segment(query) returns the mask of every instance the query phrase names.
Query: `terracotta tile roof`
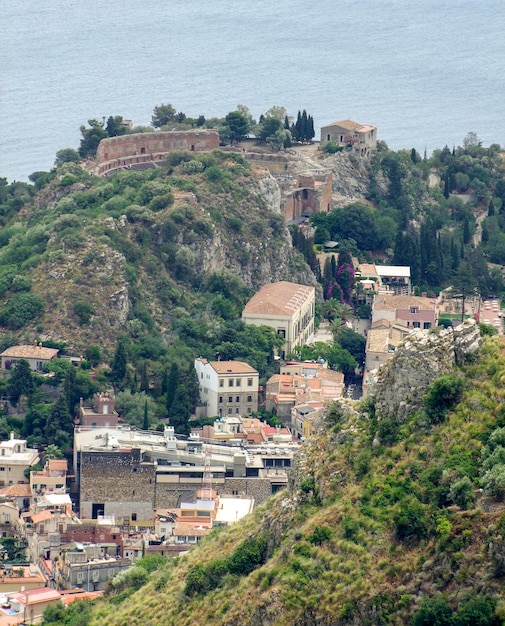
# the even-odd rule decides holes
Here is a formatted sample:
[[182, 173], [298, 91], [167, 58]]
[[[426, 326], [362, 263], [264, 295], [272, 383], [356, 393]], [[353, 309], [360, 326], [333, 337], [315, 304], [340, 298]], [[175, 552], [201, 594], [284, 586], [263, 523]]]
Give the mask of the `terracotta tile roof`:
[[265, 284], [249, 301], [244, 308], [242, 315], [253, 314], [264, 314], [286, 316], [292, 316], [309, 298], [314, 297], [315, 291], [314, 287], [284, 281], [274, 283]]
[[209, 363], [215, 371], [219, 374], [223, 374], [230, 373], [235, 374], [246, 373], [257, 374], [258, 372], [253, 367], [248, 364], [244, 362], [238, 361], [214, 361]]
[[174, 536], [203, 536], [209, 533], [210, 528], [200, 528], [187, 523], [176, 523], [175, 527], [173, 532]]
[[31, 497], [31, 489], [29, 484], [14, 484], [6, 487], [0, 488], [0, 495], [12, 497]]
[[52, 513], [49, 511], [42, 511], [42, 512], [31, 516], [32, 518], [33, 523], [38, 523], [52, 518]]
[[48, 467], [51, 472], [51, 470], [58, 471], [67, 471], [67, 469], [68, 465], [66, 460], [54, 459], [52, 459], [48, 461]]
[[1, 357], [6, 357], [22, 359], [36, 359], [49, 360], [55, 357], [59, 351], [58, 349], [32, 345], [21, 345], [17, 346], [12, 346], [0, 354]]
[[436, 300], [419, 296], [389, 295], [380, 295], [375, 297], [373, 305], [373, 310], [389, 310], [394, 311], [398, 309], [406, 309], [410, 307], [416, 307], [422, 310], [435, 310], [436, 306]]
[[61, 598], [60, 593], [51, 588], [43, 587], [44, 588], [30, 589], [16, 593], [9, 594], [9, 598], [21, 604], [26, 604], [30, 605], [53, 600], [60, 600]]
[[354, 131], [362, 127], [362, 124], [361, 124], [349, 119], [345, 119], [347, 120], [343, 120], [332, 123], [324, 126], [324, 128], [331, 126], [337, 126], [349, 131]]

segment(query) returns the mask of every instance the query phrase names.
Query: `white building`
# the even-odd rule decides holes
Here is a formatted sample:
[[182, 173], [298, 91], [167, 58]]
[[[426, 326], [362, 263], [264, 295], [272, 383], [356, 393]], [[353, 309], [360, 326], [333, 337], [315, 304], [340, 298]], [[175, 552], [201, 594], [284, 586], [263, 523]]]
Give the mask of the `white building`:
[[36, 464], [39, 460], [38, 451], [35, 449], [27, 448], [27, 441], [23, 439], [18, 439], [14, 437], [14, 433], [11, 433], [9, 440], [0, 442], [0, 487], [8, 486], [19, 483], [24, 483], [28, 482], [24, 472], [28, 468]]
[[233, 415], [248, 415], [258, 410], [258, 403], [259, 374], [255, 369], [246, 363], [239, 361], [208, 361], [202, 358], [197, 358], [194, 363], [198, 378], [200, 391], [200, 400], [206, 408], [206, 417]]

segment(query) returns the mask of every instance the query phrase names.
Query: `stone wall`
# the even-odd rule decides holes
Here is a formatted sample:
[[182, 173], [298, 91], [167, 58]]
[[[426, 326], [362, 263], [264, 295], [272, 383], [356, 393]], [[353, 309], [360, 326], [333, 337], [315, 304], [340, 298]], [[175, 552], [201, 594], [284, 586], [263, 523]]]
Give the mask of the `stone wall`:
[[[246, 496], [254, 498], [256, 505], [263, 503], [272, 495], [272, 487], [270, 479], [253, 477], [249, 478], [227, 478], [219, 484], [212, 484], [212, 488], [219, 494], [230, 495]], [[168, 508], [178, 507], [180, 498], [188, 498], [192, 495], [194, 496], [196, 492], [201, 486], [200, 484], [180, 482], [176, 484], [166, 483], [158, 483], [156, 487], [155, 508], [159, 509]]]
[[155, 468], [153, 463], [141, 463], [139, 449], [101, 452], [93, 451], [82, 451], [80, 461], [80, 517], [84, 519], [91, 519], [93, 512], [93, 504], [104, 504], [104, 514], [119, 517], [131, 517], [134, 512], [139, 520], [151, 520], [155, 497]]
[[219, 148], [219, 136], [217, 131], [213, 130], [178, 131], [128, 134], [104, 139], [99, 144], [96, 155], [97, 173], [103, 175], [115, 169], [128, 167], [142, 163], [161, 160], [167, 154], [173, 151], [184, 150], [195, 152], [210, 151]]

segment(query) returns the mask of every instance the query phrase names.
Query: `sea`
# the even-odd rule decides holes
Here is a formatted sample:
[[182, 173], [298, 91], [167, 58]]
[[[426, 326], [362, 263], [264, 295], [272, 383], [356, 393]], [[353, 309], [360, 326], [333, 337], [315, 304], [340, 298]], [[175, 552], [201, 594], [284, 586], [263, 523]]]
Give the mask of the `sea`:
[[169, 103], [189, 116], [222, 117], [243, 103], [256, 118], [273, 106], [284, 106], [292, 117], [304, 108], [314, 119], [317, 135], [322, 125], [348, 118], [378, 127], [378, 137], [394, 150], [415, 148], [421, 153], [461, 145], [468, 132], [475, 132], [484, 145], [505, 144], [505, 1], [497, 0], [317, 0], [311, 3], [297, 0], [2, 0], [0, 23], [0, 177], [22, 181], [35, 171], [51, 169], [58, 149], [79, 147], [80, 129], [89, 119], [120, 115], [138, 125], [149, 125], [154, 106]]

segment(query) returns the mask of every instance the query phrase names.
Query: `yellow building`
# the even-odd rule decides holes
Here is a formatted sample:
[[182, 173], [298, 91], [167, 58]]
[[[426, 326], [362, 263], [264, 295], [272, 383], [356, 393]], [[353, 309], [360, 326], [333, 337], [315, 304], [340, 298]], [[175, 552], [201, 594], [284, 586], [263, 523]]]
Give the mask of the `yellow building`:
[[313, 341], [314, 331], [315, 297], [315, 287], [303, 285], [284, 281], [266, 284], [247, 303], [242, 313], [242, 319], [246, 324], [263, 325], [271, 327], [284, 339], [284, 345], [279, 356], [284, 359], [297, 346], [304, 345]]

